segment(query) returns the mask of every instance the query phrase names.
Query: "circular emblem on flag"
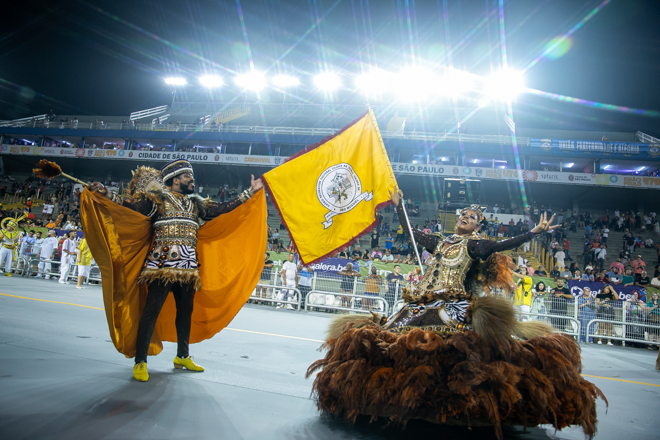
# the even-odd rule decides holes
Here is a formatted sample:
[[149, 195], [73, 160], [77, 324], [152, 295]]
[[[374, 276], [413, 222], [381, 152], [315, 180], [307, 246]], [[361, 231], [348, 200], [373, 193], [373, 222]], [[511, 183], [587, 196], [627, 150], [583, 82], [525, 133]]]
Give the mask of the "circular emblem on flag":
[[537, 171], [531, 170], [524, 170], [523, 173], [523, 180], [528, 181], [537, 181], [538, 177], [538, 175]]
[[613, 175], [614, 176], [610, 176], [610, 182], [613, 183], [619, 182], [618, 181], [618, 177]]
[[78, 157], [84, 157], [85, 153], [85, 150], [83, 149], [77, 149], [75, 153], [75, 156]]
[[217, 161], [219, 160], [219, 155], [215, 155], [215, 156], [214, 160]]
[[552, 140], [550, 139], [541, 139], [541, 144], [540, 146], [543, 150], [548, 151], [552, 149]]
[[322, 172], [317, 181], [316, 189], [317, 197], [321, 204], [330, 211], [325, 216], [325, 222], [323, 223], [326, 228], [332, 225], [332, 218], [336, 215], [348, 212], [363, 200], [371, 200], [373, 193], [369, 192], [362, 192], [362, 183], [350, 164], [345, 163], [341, 163], [330, 167]]
[[129, 152], [129, 157], [133, 157], [133, 152], [131, 152], [133, 151]]
[[574, 177], [571, 173], [568, 177], [569, 181], [573, 181], [574, 179]]

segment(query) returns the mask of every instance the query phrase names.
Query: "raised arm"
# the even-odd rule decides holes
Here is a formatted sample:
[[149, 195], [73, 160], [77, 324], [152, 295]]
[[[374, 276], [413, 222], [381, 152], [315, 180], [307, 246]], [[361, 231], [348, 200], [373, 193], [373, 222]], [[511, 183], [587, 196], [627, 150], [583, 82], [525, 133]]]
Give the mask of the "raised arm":
[[470, 257], [474, 259], [479, 258], [484, 261], [493, 253], [517, 248], [534, 237], [533, 233], [529, 232], [509, 239], [497, 242], [490, 240], [470, 240], [467, 246]]
[[108, 198], [114, 202], [146, 216], [152, 216], [155, 212], [155, 204], [151, 200], [143, 199], [134, 202], [131, 200], [120, 196], [115, 192], [108, 191], [106, 187], [99, 182], [92, 182], [88, 188], [89, 191], [96, 192]]
[[249, 188], [244, 191], [237, 197], [227, 202], [220, 203], [214, 202], [208, 202], [206, 205], [206, 212], [202, 215], [200, 217], [207, 221], [217, 217], [222, 214], [230, 212], [242, 204], [246, 202], [258, 191], [263, 188], [263, 183], [260, 178], [254, 179], [254, 174], [251, 177], [251, 184]]
[[412, 229], [414, 237], [416, 243], [434, 252], [440, 240], [439, 237], [425, 233], [415, 228], [409, 228], [409, 224], [406, 220], [402, 204], [399, 203], [400, 197], [399, 193], [392, 193], [392, 200], [396, 206], [399, 221], [403, 228], [404, 234], [409, 234], [409, 231]]

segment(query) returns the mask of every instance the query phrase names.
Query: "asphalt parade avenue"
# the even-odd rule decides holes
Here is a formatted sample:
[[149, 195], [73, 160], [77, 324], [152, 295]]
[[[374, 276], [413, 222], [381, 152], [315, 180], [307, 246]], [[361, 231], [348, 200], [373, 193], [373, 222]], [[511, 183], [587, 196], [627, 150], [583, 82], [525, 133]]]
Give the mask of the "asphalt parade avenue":
[[[410, 423], [405, 430], [380, 422], [369, 424], [367, 418], [350, 427], [340, 420], [321, 418], [310, 395], [312, 379], [305, 379], [306, 368], [322, 355], [319, 350], [332, 314], [295, 312], [254, 305], [245, 306], [226, 330], [209, 340], [191, 346], [191, 354], [207, 371], [199, 373], [173, 369], [172, 362], [176, 352], [175, 344], [166, 343], [162, 354], [149, 358], [150, 381], [142, 384], [132, 379], [132, 361], [117, 352], [110, 340], [99, 286], [89, 286], [84, 290], [43, 280], [1, 277], [0, 282], [0, 425], [0, 439], [25, 439], [369, 439], [456, 438], [468, 439], [495, 438], [493, 428], [468, 428], [440, 426], [428, 423]], [[583, 373], [603, 391], [609, 400], [608, 411], [602, 401], [598, 402], [599, 421], [597, 439], [656, 439], [659, 431], [660, 371], [653, 370], [657, 351], [583, 344]], [[514, 439], [584, 439], [581, 429], [572, 428], [556, 432], [551, 428], [504, 427], [505, 438]]]

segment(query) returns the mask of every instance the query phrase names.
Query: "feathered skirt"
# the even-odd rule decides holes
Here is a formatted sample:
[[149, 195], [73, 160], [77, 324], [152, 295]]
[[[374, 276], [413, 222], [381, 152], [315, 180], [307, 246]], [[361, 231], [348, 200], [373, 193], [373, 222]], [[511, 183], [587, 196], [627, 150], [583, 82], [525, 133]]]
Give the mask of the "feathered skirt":
[[308, 376], [318, 371], [312, 387], [318, 407], [323, 413], [343, 417], [352, 424], [359, 415], [388, 418], [403, 425], [411, 419], [423, 419], [437, 423], [464, 424], [469, 426], [494, 425], [499, 439], [502, 435], [501, 424], [531, 426], [548, 423], [558, 429], [579, 424], [587, 436], [592, 437], [596, 431], [596, 398], [605, 396], [596, 386], [581, 377], [580, 347], [568, 336], [556, 333], [524, 340], [510, 337], [493, 344], [474, 331], [442, 336], [430, 330], [414, 329], [404, 334], [395, 334], [372, 322], [359, 328], [349, 327], [336, 337], [326, 340], [327, 355], [308, 367]]

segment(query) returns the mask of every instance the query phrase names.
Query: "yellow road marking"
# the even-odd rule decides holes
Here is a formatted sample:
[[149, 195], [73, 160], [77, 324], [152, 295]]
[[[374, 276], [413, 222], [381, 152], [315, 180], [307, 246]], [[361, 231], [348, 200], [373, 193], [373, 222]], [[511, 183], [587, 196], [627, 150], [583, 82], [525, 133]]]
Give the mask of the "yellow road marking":
[[105, 310], [102, 308], [96, 307], [83, 305], [79, 304], [63, 302], [50, 300], [41, 299], [21, 296], [2, 293], [0, 293], [0, 295], [5, 296], [36, 301], [53, 303], [60, 304], [75, 306], [80, 307], [93, 309], [100, 310]]
[[660, 384], [654, 384], [642, 382], [626, 380], [622, 379], [608, 377], [596, 376], [594, 375], [580, 374], [584, 377], [596, 378], [621, 382], [637, 384], [651, 386], [656, 387], [660, 387]]
[[[2, 293], [0, 295], [10, 297], [29, 300], [43, 302], [53, 303], [73, 306], [86, 308], [98, 310], [105, 310], [105, 309], [97, 307], [78, 304], [58, 301], [35, 298], [21, 296]], [[262, 335], [285, 338], [314, 342], [322, 343], [325, 341], [299, 337], [291, 336], [246, 330], [232, 328], [226, 327], [225, 330], [229, 330], [234, 331]]]

